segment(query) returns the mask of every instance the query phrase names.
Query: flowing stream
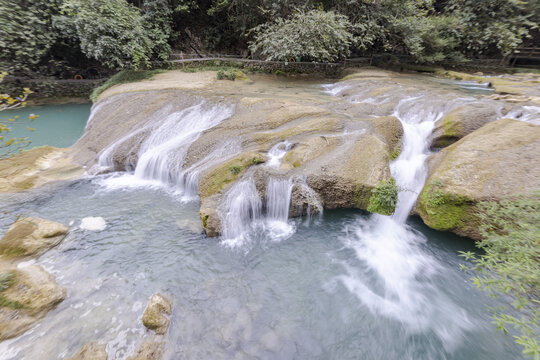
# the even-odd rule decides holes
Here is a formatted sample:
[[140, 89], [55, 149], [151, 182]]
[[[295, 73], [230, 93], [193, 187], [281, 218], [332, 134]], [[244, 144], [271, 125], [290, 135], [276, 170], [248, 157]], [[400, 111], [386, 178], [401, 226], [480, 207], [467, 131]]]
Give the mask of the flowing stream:
[[[472, 241], [432, 230], [408, 216], [427, 177], [426, 160], [430, 153], [428, 141], [436, 120], [453, 108], [476, 100], [468, 94], [437, 94], [419, 91], [414, 96], [402, 93], [393, 112], [404, 127], [404, 140], [399, 157], [391, 163], [391, 172], [401, 190], [396, 212], [390, 217], [350, 210], [328, 211], [312, 221], [289, 218], [293, 186], [306, 186], [305, 179], [270, 176], [264, 194], [259, 194], [253, 177], [248, 174], [228, 190], [218, 211], [222, 219], [223, 235], [219, 242], [201, 234], [196, 193], [199, 173], [219, 160], [241, 152], [240, 145], [233, 139], [227, 139], [205, 158], [185, 169], [184, 160], [191, 144], [205, 131], [231, 116], [234, 108], [202, 102], [177, 112], [165, 108], [150, 116], [151, 122], [115, 142], [100, 154], [100, 167], [114, 169], [114, 150], [144, 131], [152, 132], [134, 151], [138, 160], [132, 172], [95, 175], [45, 191], [2, 199], [10, 214], [29, 214], [73, 225], [69, 237], [37, 260], [69, 291], [66, 299], [31, 330], [17, 338], [0, 343], [0, 360], [65, 359], [91, 340], [105, 342], [110, 359], [126, 359], [146, 334], [140, 319], [150, 295], [161, 291], [173, 298], [173, 311], [164, 359], [520, 359], [520, 351], [510, 338], [496, 332], [484, 304], [497, 305], [469, 282], [471, 274], [459, 271], [458, 251], [473, 249]], [[351, 84], [344, 82], [324, 87], [328, 98], [348, 92], [345, 101], [383, 104], [388, 94], [366, 98], [365, 90], [355, 90]], [[282, 141], [268, 152], [270, 160], [264, 165], [277, 169], [292, 144]], [[83, 220], [94, 216], [103, 219], [100, 227], [86, 226]], [[14, 219], [12, 215], [0, 218], [0, 228], [5, 231]]]

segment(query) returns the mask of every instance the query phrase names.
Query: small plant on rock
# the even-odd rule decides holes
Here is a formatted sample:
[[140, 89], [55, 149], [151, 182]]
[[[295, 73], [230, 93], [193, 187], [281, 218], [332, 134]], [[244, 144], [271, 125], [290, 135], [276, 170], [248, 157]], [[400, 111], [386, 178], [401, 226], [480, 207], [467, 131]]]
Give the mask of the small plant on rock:
[[376, 188], [372, 190], [372, 194], [370, 198], [369, 203], [367, 210], [373, 213], [378, 213], [384, 215], [391, 215], [394, 213], [395, 209], [398, 199], [398, 189], [394, 178], [389, 179], [378, 184]]

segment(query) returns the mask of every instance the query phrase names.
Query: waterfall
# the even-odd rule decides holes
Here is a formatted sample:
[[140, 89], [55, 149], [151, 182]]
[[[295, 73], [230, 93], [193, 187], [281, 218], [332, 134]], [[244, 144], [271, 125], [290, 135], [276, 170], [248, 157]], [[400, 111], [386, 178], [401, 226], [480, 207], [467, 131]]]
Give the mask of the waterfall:
[[141, 142], [137, 154], [138, 160], [133, 174], [116, 175], [99, 182], [109, 190], [122, 189], [141, 186], [165, 186], [172, 190], [184, 201], [197, 200], [198, 175], [203, 169], [228, 156], [232, 156], [240, 151], [238, 142], [227, 142], [218, 147], [204, 159], [184, 170], [185, 159], [190, 147], [200, 136], [203, 132], [217, 125], [232, 115], [234, 107], [225, 105], [212, 105], [202, 102], [179, 111], [173, 111], [171, 106], [166, 107], [152, 115], [144, 125], [113, 143], [100, 154], [98, 164], [101, 169], [114, 169], [114, 155], [119, 149], [130, 141], [136, 140], [145, 131], [150, 133], [145, 140]]
[[232, 108], [219, 106], [205, 107], [203, 102], [178, 112], [173, 113], [166, 117], [160, 126], [156, 128], [144, 142], [139, 152], [139, 158], [134, 174], [137, 178], [149, 180], [157, 180], [161, 183], [183, 188], [185, 175], [182, 171], [184, 160], [191, 144], [197, 140], [203, 131], [213, 127], [232, 115]]
[[289, 211], [293, 186], [293, 179], [282, 179], [270, 178], [267, 185], [263, 203], [256, 188], [253, 177], [237, 182], [226, 194], [224, 203], [219, 211], [222, 223], [222, 231], [223, 243], [232, 247], [239, 247], [258, 238], [265, 237], [272, 241], [278, 241], [290, 237], [295, 231], [294, 225], [289, 222]]
[[223, 212], [221, 210], [222, 233], [227, 243], [232, 246], [237, 246], [242, 244], [246, 239], [248, 229], [251, 227], [252, 223], [260, 219], [262, 210], [262, 203], [258, 193], [253, 178], [239, 181], [226, 193]]
[[400, 119], [404, 132], [402, 150], [397, 159], [391, 163], [390, 168], [392, 174], [401, 190], [393, 219], [404, 224], [425, 183], [427, 175], [426, 161], [430, 153], [430, 136], [438, 120], [446, 113], [457, 107], [475, 101], [471, 98], [465, 98], [445, 99], [441, 97], [437, 98], [434, 94], [423, 94], [418, 96], [405, 98], [399, 101], [393, 115]]
[[410, 228], [405, 222], [426, 180], [427, 174], [426, 161], [429, 155], [430, 136], [436, 121], [449, 111], [459, 106], [472, 102], [474, 98], [453, 97], [431, 92], [421, 92], [411, 96], [402, 96], [395, 107], [394, 114], [400, 121], [404, 130], [404, 135], [401, 154], [390, 165], [391, 173], [400, 189], [398, 201], [395, 212], [391, 217], [373, 214], [367, 218], [359, 217], [354, 224], [346, 229], [346, 235], [342, 240], [346, 247], [356, 253], [356, 260], [343, 264], [346, 273], [339, 278], [344, 286], [353, 294], [372, 312], [400, 322], [406, 326], [411, 333], [431, 331], [437, 335], [446, 351], [450, 351], [464, 339], [466, 331], [473, 326], [468, 314], [462, 308], [434, 286], [436, 280], [440, 275], [438, 261], [422, 248], [426, 240], [424, 236]]
[[279, 167], [283, 158], [291, 149], [293, 144], [287, 141], [280, 142], [272, 147], [268, 153], [269, 160], [266, 163], [267, 166], [272, 167]]

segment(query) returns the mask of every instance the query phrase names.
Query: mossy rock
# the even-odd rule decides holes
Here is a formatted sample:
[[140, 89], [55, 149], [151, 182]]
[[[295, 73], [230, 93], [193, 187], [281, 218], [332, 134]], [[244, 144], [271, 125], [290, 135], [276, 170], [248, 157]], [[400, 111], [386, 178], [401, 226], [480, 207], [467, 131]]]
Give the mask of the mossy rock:
[[461, 80], [476, 81], [480, 83], [483, 82], [488, 82], [487, 78], [485, 78], [481, 76], [465, 73], [453, 71], [448, 71], [443, 69], [439, 69], [434, 72], [436, 76], [437, 75], [456, 80]]
[[0, 293], [0, 341], [18, 336], [25, 332], [29, 329], [66, 297], [66, 290], [58, 286], [53, 277], [39, 266], [32, 265], [21, 268], [15, 268], [11, 265], [0, 262], [0, 274], [7, 274], [10, 279], [8, 283], [9, 286]]
[[65, 236], [70, 229], [64, 225], [59, 223], [38, 218], [28, 217], [23, 217], [14, 222], [4, 236], [0, 240], [0, 256], [10, 258], [38, 255], [58, 244]]
[[157, 293], [152, 296], [147, 307], [144, 312], [142, 319], [143, 325], [147, 328], [154, 331], [156, 334], [160, 335], [164, 334], [167, 330], [170, 322], [167, 316], [171, 314], [172, 310], [172, 306], [170, 302], [161, 294]]
[[510, 119], [501, 119], [487, 124], [434, 155], [429, 161], [430, 175], [419, 197], [416, 210], [428, 226], [438, 230], [449, 230], [463, 236], [480, 239], [481, 235], [478, 228], [479, 217], [482, 213], [477, 204], [487, 201], [502, 201], [520, 195], [526, 195], [540, 188], [540, 168], [538, 164], [538, 155], [540, 151], [540, 126]]
[[201, 198], [205, 198], [221, 192], [226, 185], [234, 182], [250, 167], [265, 162], [265, 158], [262, 154], [255, 152], [248, 152], [240, 155], [230, 160], [215, 167], [207, 173], [203, 175], [199, 185], [199, 195]]
[[420, 196], [419, 201], [418, 211], [425, 223], [431, 228], [442, 231], [449, 231], [458, 229], [466, 226], [467, 221], [471, 222], [473, 211], [472, 205], [474, 204], [472, 200], [466, 197], [450, 193], [443, 183], [439, 180], [431, 179], [424, 188]]
[[491, 104], [478, 103], [474, 103], [459, 107], [453, 110], [446, 115], [435, 124], [435, 128], [432, 135], [432, 147], [441, 148], [448, 146], [490, 122], [495, 121], [499, 116], [498, 109]]

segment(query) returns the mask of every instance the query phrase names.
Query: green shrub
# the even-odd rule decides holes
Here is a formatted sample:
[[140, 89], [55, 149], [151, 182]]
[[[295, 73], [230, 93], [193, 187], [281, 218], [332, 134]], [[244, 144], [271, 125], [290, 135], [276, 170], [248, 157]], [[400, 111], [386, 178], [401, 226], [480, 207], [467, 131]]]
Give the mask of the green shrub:
[[253, 40], [250, 44], [250, 48], [253, 53], [258, 54], [266, 60], [286, 61], [290, 58], [300, 57], [311, 61], [332, 62], [347, 57], [350, 53], [350, 47], [353, 41], [353, 36], [350, 31], [352, 26], [345, 15], [317, 10], [312, 10], [308, 12], [299, 11], [287, 19], [278, 18], [274, 21], [260, 25], [252, 29], [255, 35]]
[[378, 213], [384, 215], [391, 215], [394, 213], [398, 198], [398, 188], [394, 178], [390, 178], [389, 180], [383, 181], [378, 184], [376, 188], [372, 190], [372, 194], [370, 198], [369, 203], [367, 210], [373, 213]]
[[243, 79], [247, 78], [245, 74], [241, 71], [236, 69], [222, 69], [218, 70], [217, 75], [216, 75], [218, 80], [224, 80], [224, 79], [233, 81], [239, 79]]
[[[499, 307], [490, 308], [497, 329], [508, 335], [508, 327], [513, 327], [520, 335], [514, 335], [515, 342], [522, 346], [524, 355], [536, 359], [540, 358], [540, 348], [538, 342], [540, 336], [539, 327], [540, 303], [540, 192], [536, 192], [532, 196], [522, 196], [509, 200], [498, 202], [487, 201], [479, 204], [480, 229], [483, 239], [476, 244], [481, 250], [481, 254], [476, 254], [472, 252], [462, 252], [461, 256], [473, 262], [473, 269], [478, 273], [472, 280], [477, 287], [489, 292], [493, 296], [498, 297], [505, 304]], [[468, 268], [462, 265], [463, 270]]]

